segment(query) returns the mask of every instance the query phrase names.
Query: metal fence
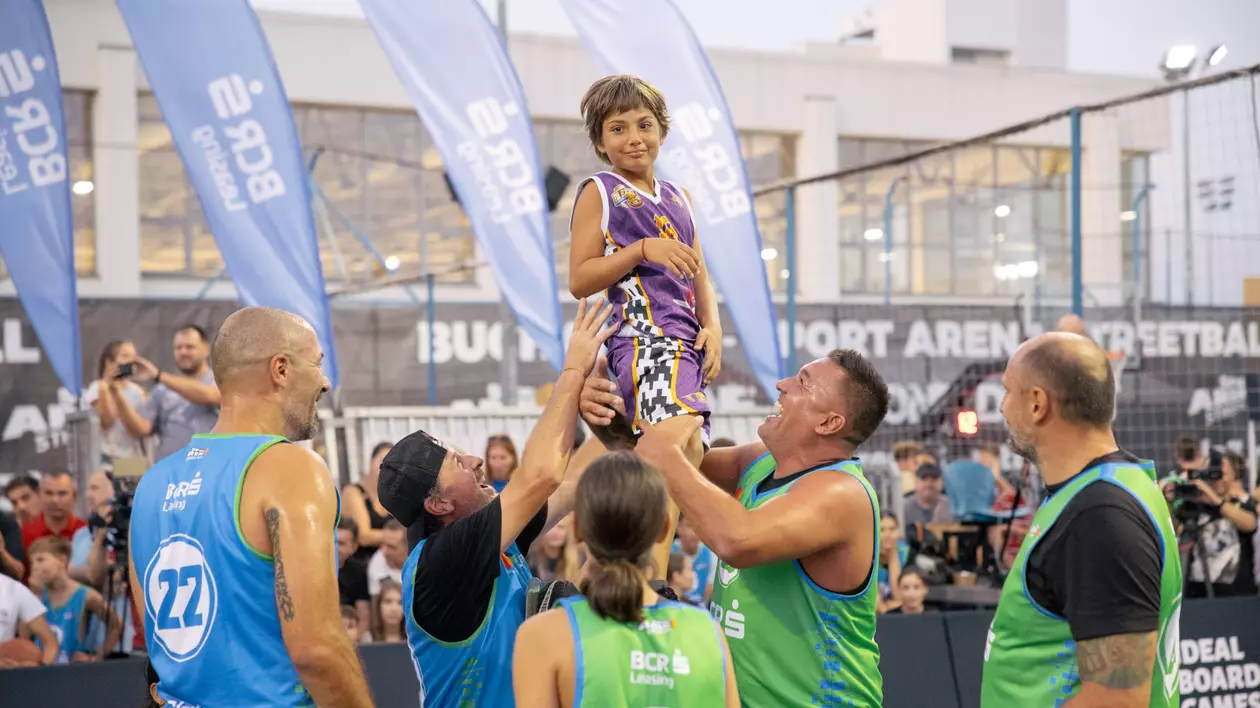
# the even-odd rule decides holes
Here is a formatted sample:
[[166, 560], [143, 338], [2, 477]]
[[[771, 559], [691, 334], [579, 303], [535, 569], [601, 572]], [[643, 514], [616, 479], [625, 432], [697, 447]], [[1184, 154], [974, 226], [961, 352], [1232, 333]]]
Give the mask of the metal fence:
[[[364, 475], [372, 447], [381, 442], [394, 442], [412, 432], [422, 429], [447, 443], [474, 454], [481, 454], [489, 437], [502, 434], [510, 436], [520, 450], [528, 437], [540, 413], [537, 408], [527, 408], [494, 410], [415, 406], [411, 407], [348, 407], [340, 417], [326, 411], [321, 414], [324, 430], [321, 442], [316, 444], [316, 450], [321, 448], [335, 476], [347, 482], [357, 481]], [[712, 434], [713, 439], [725, 437], [740, 442], [755, 441], [757, 428], [772, 409], [746, 410], [713, 417]]]
[[[839, 293], [882, 295], [886, 305], [905, 295], [1010, 296], [1023, 293], [1036, 303], [1067, 298], [1078, 313], [1086, 304], [1115, 305], [1139, 295], [1169, 304], [1241, 305], [1242, 276], [1258, 274], [1242, 267], [1242, 258], [1260, 259], [1260, 123], [1255, 102], [1260, 65], [1097, 104], [1070, 108], [967, 140], [924, 147], [909, 145], [886, 159], [832, 173], [766, 185], [755, 192], [760, 203], [786, 201], [786, 274], [802, 274], [799, 256], [803, 224], [809, 239], [838, 239]], [[798, 293], [799, 283], [787, 290], [790, 299]]]

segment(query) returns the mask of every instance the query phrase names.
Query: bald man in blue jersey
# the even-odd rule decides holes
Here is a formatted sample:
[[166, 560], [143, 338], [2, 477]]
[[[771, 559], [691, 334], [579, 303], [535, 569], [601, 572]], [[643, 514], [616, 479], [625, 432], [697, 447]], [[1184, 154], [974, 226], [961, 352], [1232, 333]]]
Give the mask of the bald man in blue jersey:
[[373, 705], [358, 658], [344, 630], [339, 612], [335, 540], [340, 498], [322, 458], [290, 441], [307, 440], [318, 430], [317, 403], [330, 384], [321, 369], [323, 354], [313, 330], [301, 317], [272, 308], [249, 307], [227, 318], [212, 347], [212, 366], [223, 403], [214, 429], [157, 463], [140, 479], [133, 505], [130, 551], [133, 598], [145, 614], [145, 636], [153, 667], [160, 678], [155, 691], [169, 705], [233, 707], [313, 705], [364, 708]]

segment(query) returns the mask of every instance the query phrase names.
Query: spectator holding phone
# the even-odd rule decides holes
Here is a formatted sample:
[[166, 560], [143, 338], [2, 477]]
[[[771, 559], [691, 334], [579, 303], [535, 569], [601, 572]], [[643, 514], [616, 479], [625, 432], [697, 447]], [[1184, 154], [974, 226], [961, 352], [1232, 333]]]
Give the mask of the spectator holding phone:
[[119, 400], [124, 400], [131, 409], [140, 410], [146, 399], [145, 390], [131, 380], [137, 355], [133, 342], [125, 340], [115, 340], [107, 343], [100, 355], [98, 363], [98, 379], [90, 384], [85, 393], [85, 399], [96, 410], [101, 432], [101, 464], [111, 464], [115, 459], [144, 456], [142, 437], [133, 435], [119, 417]]
[[173, 342], [174, 358], [178, 372], [164, 371], [143, 357], [136, 356], [132, 364], [132, 380], [144, 384], [152, 383], [148, 398], [138, 409], [125, 398], [118, 398], [118, 417], [133, 437], [142, 438], [157, 434], [159, 440], [152, 459], [161, 460], [188, 445], [194, 435], [208, 433], [218, 420], [221, 397], [209, 364], [210, 344], [205, 331], [197, 325], [187, 324], [176, 331]]

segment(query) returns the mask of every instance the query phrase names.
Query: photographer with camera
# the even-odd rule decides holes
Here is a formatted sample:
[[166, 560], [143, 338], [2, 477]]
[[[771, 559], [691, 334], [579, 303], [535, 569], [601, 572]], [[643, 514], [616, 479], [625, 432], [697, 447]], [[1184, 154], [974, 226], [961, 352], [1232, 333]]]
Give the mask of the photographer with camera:
[[77, 530], [71, 540], [72, 548], [69, 564], [69, 575], [75, 581], [99, 587], [104, 579], [107, 564], [106, 559], [108, 522], [104, 518], [109, 516], [109, 503], [115, 494], [108, 468], [101, 468], [89, 476], [84, 496], [88, 515], [87, 525]]
[[[1175, 439], [1173, 447], [1173, 463], [1171, 477], [1187, 478], [1190, 472], [1204, 467], [1207, 461], [1204, 451], [1198, 440], [1188, 435], [1184, 435]], [[1167, 478], [1161, 484], [1167, 484]]]
[[115, 340], [108, 343], [101, 352], [98, 364], [98, 379], [91, 384], [84, 393], [86, 402], [91, 405], [97, 414], [101, 433], [101, 464], [108, 464], [116, 459], [132, 457], [144, 457], [143, 436], [133, 435], [120, 417], [120, 401], [135, 410], [141, 409], [146, 399], [145, 390], [131, 380], [134, 371], [137, 354], [132, 342], [125, 340]]
[[1188, 555], [1185, 597], [1190, 598], [1256, 595], [1257, 589], [1254, 574], [1254, 555], [1253, 538], [1257, 528], [1257, 505], [1235, 482], [1246, 477], [1245, 462], [1241, 455], [1230, 451], [1210, 450], [1204, 466], [1188, 470], [1185, 477], [1175, 477], [1165, 483], [1166, 495], [1171, 497], [1170, 508], [1180, 530], [1180, 547]]
[[143, 462], [137, 458], [120, 461], [121, 470], [98, 469], [89, 479], [85, 496], [90, 514], [87, 527], [77, 533], [73, 542], [70, 575], [100, 590], [108, 607], [126, 625], [119, 640], [108, 641], [103, 623], [96, 623], [89, 630], [86, 645], [108, 657], [130, 655], [135, 649], [144, 649], [142, 615], [131, 601], [126, 563], [130, 528], [131, 509], [136, 477], [127, 475], [126, 470], [130, 465], [132, 476], [144, 468], [136, 466]]

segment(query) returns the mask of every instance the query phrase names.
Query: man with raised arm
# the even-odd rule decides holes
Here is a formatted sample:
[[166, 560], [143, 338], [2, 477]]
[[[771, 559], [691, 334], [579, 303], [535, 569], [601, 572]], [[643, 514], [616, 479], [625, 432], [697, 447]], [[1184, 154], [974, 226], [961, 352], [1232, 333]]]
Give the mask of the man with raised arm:
[[152, 664], [160, 678], [155, 691], [169, 704], [196, 706], [328, 706], [359, 708], [373, 705], [360, 664], [339, 614], [335, 537], [340, 498], [321, 457], [289, 441], [309, 440], [318, 429], [317, 403], [330, 384], [320, 368], [324, 354], [310, 325], [296, 315], [278, 309], [251, 307], [234, 312], [223, 324], [211, 350], [212, 367], [222, 401], [218, 421], [210, 433], [195, 435], [183, 449], [157, 463], [140, 481], [134, 499], [130, 548], [133, 597], [145, 616], [145, 636]]
[[605, 324], [612, 310], [600, 300], [589, 310], [584, 299], [579, 306], [563, 367], [546, 406], [525, 445], [520, 465], [499, 495], [486, 481], [484, 460], [448, 446], [420, 430], [400, 440], [382, 461], [377, 491], [382, 505], [407, 528], [411, 551], [403, 567], [403, 601], [408, 643], [415, 661], [424, 705], [436, 707], [509, 708], [513, 705], [512, 652], [517, 630], [525, 620], [527, 587], [532, 576], [524, 555], [533, 541], [572, 510], [579, 472], [604, 448], [592, 440], [571, 457], [581, 391], [602, 343], [613, 333]]
[[[890, 402], [887, 387], [874, 366], [854, 350], [837, 350], [778, 383], [777, 411], [758, 428], [760, 442], [708, 451], [697, 471], [683, 453], [687, 438], [701, 423], [694, 418], [691, 428], [672, 432], [639, 421], [644, 433], [636, 448], [641, 457], [662, 472], [671, 495], [698, 536], [720, 559], [710, 606], [728, 640], [742, 704], [748, 706], [840, 705], [875, 708], [883, 704], [878, 649], [874, 641], [877, 593], [875, 579], [880, 517], [876, 496], [853, 453], [881, 424]], [[604, 376], [589, 378], [583, 397], [583, 415], [610, 448], [635, 445], [620, 397]]]

